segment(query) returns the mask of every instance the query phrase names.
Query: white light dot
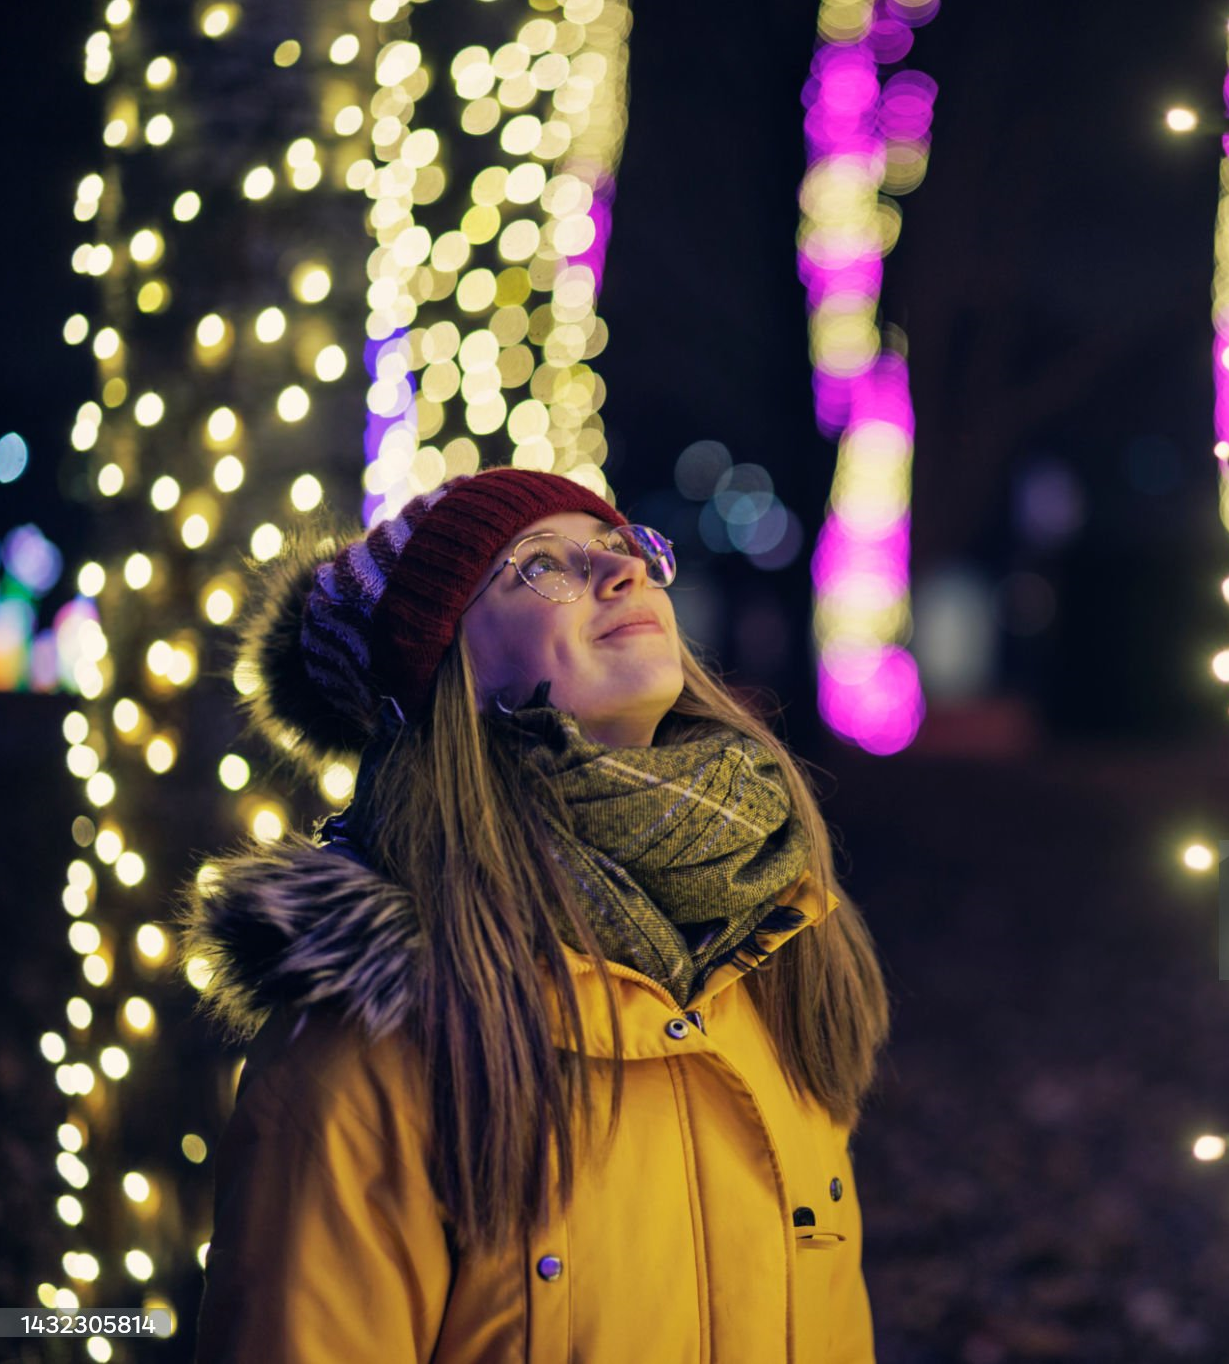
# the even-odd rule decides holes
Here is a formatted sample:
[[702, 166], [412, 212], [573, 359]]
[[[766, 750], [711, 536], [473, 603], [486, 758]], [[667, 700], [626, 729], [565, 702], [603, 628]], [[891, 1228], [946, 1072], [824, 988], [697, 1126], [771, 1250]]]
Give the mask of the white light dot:
[[[105, 958], [96, 954], [84, 959], [82, 966], [82, 974], [91, 985], [100, 988], [107, 983], [110, 973], [110, 969]], [[87, 1066], [86, 1070], [89, 1076], [87, 1087], [77, 1091], [84, 1093], [92, 1089], [93, 1077]]]
[[306, 512], [318, 506], [323, 497], [323, 489], [319, 480], [312, 474], [303, 474], [294, 480], [290, 493], [292, 505], [298, 510]]
[[184, 973], [190, 984], [199, 991], [203, 991], [208, 985], [212, 978], [213, 972], [208, 962], [203, 957], [193, 957], [188, 959], [184, 966]]
[[139, 1172], [129, 1171], [123, 1176], [122, 1183], [123, 1190], [128, 1198], [137, 1203], [146, 1201], [150, 1194], [150, 1184], [147, 1178]]
[[150, 118], [145, 127], [145, 134], [147, 142], [154, 146], [161, 146], [170, 141], [174, 132], [174, 124], [170, 116], [164, 113], [160, 113]]
[[108, 463], [99, 470], [97, 481], [97, 485], [101, 494], [105, 496], [115, 496], [121, 491], [124, 485], [124, 474], [120, 466], [114, 463]]
[[326, 769], [321, 776], [320, 785], [326, 795], [337, 801], [347, 800], [354, 789], [355, 774], [351, 767], [343, 763], [335, 763]]
[[318, 303], [328, 296], [331, 288], [331, 277], [329, 271], [324, 266], [308, 266], [296, 272], [292, 279], [292, 289], [300, 300], [307, 303]]
[[361, 107], [356, 105], [348, 105], [339, 110], [334, 120], [334, 131], [341, 136], [350, 136], [356, 133], [362, 128], [364, 117]]
[[96, 806], [101, 807], [107, 805], [114, 797], [116, 788], [114, 780], [110, 775], [104, 772], [96, 772], [87, 782], [85, 788], [87, 798]]
[[1182, 857], [1183, 863], [1189, 870], [1197, 872], [1206, 872], [1216, 865], [1216, 860], [1212, 850], [1204, 844], [1194, 843], [1189, 845], [1183, 850]]
[[277, 810], [270, 807], [263, 807], [256, 812], [251, 822], [251, 832], [259, 841], [268, 843], [275, 842], [282, 837], [285, 828], [283, 819]]
[[340, 345], [332, 344], [323, 348], [316, 357], [315, 370], [318, 378], [325, 382], [331, 382], [340, 378], [346, 371], [347, 361], [345, 352]]
[[181, 529], [181, 538], [186, 547], [194, 549], [203, 546], [208, 540], [210, 533], [210, 526], [206, 517], [199, 513], [194, 513], [186, 518]]
[[154, 1270], [153, 1262], [149, 1255], [142, 1250], [134, 1249], [128, 1251], [124, 1258], [125, 1268], [132, 1277], [140, 1281], [146, 1281], [152, 1277]]
[[118, 331], [112, 327], [106, 327], [101, 329], [96, 333], [92, 348], [96, 357], [100, 359], [109, 359], [116, 355], [120, 348], [121, 341]]
[[213, 348], [221, 344], [226, 338], [226, 325], [224, 320], [218, 313], [211, 313], [202, 318], [198, 324], [196, 331], [197, 342], [203, 347], [207, 349]]
[[306, 417], [310, 409], [311, 403], [308, 393], [300, 385], [290, 385], [280, 393], [277, 400], [277, 411], [282, 420], [291, 423], [299, 421]]
[[128, 586], [135, 590], [140, 590], [149, 585], [153, 575], [153, 564], [149, 557], [142, 553], [134, 553], [125, 561], [124, 572], [124, 579]]
[[230, 620], [234, 614], [235, 608], [235, 601], [230, 591], [225, 588], [219, 587], [209, 593], [204, 604], [204, 612], [207, 618], [212, 624], [221, 625]]
[[141, 715], [140, 707], [132, 699], [124, 697], [117, 701], [112, 712], [113, 723], [118, 731], [124, 734], [131, 734], [140, 723]]
[[101, 1052], [99, 1061], [100, 1067], [107, 1076], [112, 1079], [121, 1079], [130, 1071], [130, 1061], [126, 1052], [118, 1046], [108, 1046]]
[[266, 198], [273, 191], [275, 184], [274, 172], [268, 166], [258, 166], [249, 171], [243, 182], [243, 193], [248, 199], [259, 200]]
[[167, 940], [164, 931], [155, 924], [144, 924], [138, 930], [136, 937], [137, 948], [143, 956], [152, 961], [157, 961], [166, 955], [167, 947]]
[[73, 950], [83, 956], [96, 952], [101, 944], [101, 933], [96, 925], [88, 922], [79, 920], [70, 925], [68, 933], [69, 943]]
[[65, 717], [61, 726], [63, 735], [68, 742], [75, 745], [83, 744], [89, 736], [89, 722], [86, 716], [80, 711], [71, 711]]
[[266, 344], [272, 343], [281, 338], [286, 329], [286, 319], [284, 314], [278, 307], [268, 307], [259, 313], [255, 322], [255, 331], [258, 340]]
[[52, 1032], [45, 1032], [40, 1039], [40, 1049], [45, 1059], [55, 1065], [63, 1061], [67, 1050], [65, 1041], [59, 1034]]
[[358, 56], [360, 49], [360, 43], [358, 37], [352, 34], [344, 34], [335, 39], [330, 48], [329, 54], [330, 60], [336, 64], [342, 65], [350, 63]]
[[140, 855], [133, 851], [129, 850], [121, 854], [116, 863], [116, 874], [122, 884], [129, 886], [136, 886], [145, 876], [145, 864]]
[[176, 67], [174, 61], [166, 56], [160, 56], [151, 60], [146, 67], [145, 76], [146, 83], [153, 89], [163, 89], [173, 83], [176, 75]]
[[1229, 650], [1224, 650], [1217, 653], [1211, 661], [1211, 670], [1218, 681], [1229, 682]]
[[61, 1195], [56, 1202], [57, 1215], [68, 1225], [73, 1226], [79, 1225], [83, 1217], [84, 1210], [80, 1201], [72, 1195]]
[[123, 839], [119, 832], [112, 828], [105, 828], [99, 832], [94, 846], [99, 860], [108, 865], [113, 864], [123, 850]]
[[99, 563], [89, 561], [79, 571], [77, 581], [78, 591], [83, 595], [89, 597], [95, 597], [103, 590], [106, 580], [105, 571]]
[[162, 252], [163, 244], [161, 237], [157, 232], [146, 227], [136, 232], [130, 240], [129, 249], [133, 260], [141, 264], [148, 264], [156, 261]]
[[1192, 1149], [1194, 1157], [1201, 1161], [1214, 1161], [1222, 1159], [1226, 1152], [1226, 1142], [1224, 1137], [1212, 1134], [1200, 1136], [1195, 1142]]
[[257, 527], [251, 538], [251, 548], [253, 556], [259, 561], [266, 561], [275, 557], [281, 550], [283, 542], [283, 535], [281, 530], [270, 522]]
[[1177, 107], [1169, 110], [1166, 116], [1166, 123], [1171, 131], [1181, 133], [1192, 132], [1198, 125], [1198, 116], [1192, 109]]
[[238, 791], [246, 785], [250, 777], [250, 767], [248, 763], [242, 756], [235, 754], [227, 754], [220, 761], [218, 770], [221, 783], [229, 790]]
[[214, 468], [213, 477], [215, 484], [220, 491], [229, 493], [235, 491], [242, 485], [245, 475], [245, 469], [241, 460], [234, 455], [226, 455], [218, 461]]
[[[127, 1024], [137, 1032], [146, 1032], [152, 1027], [154, 1019], [153, 1009], [147, 1000], [137, 996], [133, 996], [126, 1001], [123, 1011], [123, 1017]], [[143, 955], [157, 955], [145, 953]], [[153, 927], [151, 924], [144, 927]]]
[[178, 482], [169, 475], [161, 475], [154, 482], [150, 490], [150, 499], [152, 504], [157, 510], [164, 511], [172, 509], [179, 502], [181, 491]]
[[216, 3], [203, 10], [200, 19], [201, 32], [212, 38], [219, 38], [225, 35], [232, 27], [237, 17], [237, 6], [232, 3]]
[[238, 428], [238, 419], [233, 409], [223, 406], [213, 410], [207, 420], [206, 428], [209, 439], [214, 442], [219, 444], [229, 440], [235, 435]]
[[141, 395], [137, 400], [134, 406], [134, 417], [138, 424], [145, 427], [156, 425], [163, 417], [165, 410], [165, 405], [162, 399], [157, 393], [148, 392]]
[[184, 222], [191, 221], [199, 214], [201, 207], [201, 199], [199, 194], [194, 191], [189, 190], [183, 192], [175, 199], [172, 209], [172, 214], [177, 221]]

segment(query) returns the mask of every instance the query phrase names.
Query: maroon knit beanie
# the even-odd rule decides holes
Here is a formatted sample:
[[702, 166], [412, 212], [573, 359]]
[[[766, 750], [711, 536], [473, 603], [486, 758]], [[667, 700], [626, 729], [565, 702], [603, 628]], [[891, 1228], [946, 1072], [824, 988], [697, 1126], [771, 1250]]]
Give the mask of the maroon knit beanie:
[[332, 561], [317, 568], [303, 611], [300, 641], [305, 669], [312, 682], [336, 710], [368, 729], [384, 696], [393, 696], [408, 721], [420, 713], [427, 702], [438, 667], [455, 634], [463, 607], [500, 549], [522, 529], [548, 514], [585, 512], [613, 525], [629, 524], [615, 508], [579, 483], [560, 475], [502, 467], [452, 479], [409, 502], [401, 511], [341, 550]]

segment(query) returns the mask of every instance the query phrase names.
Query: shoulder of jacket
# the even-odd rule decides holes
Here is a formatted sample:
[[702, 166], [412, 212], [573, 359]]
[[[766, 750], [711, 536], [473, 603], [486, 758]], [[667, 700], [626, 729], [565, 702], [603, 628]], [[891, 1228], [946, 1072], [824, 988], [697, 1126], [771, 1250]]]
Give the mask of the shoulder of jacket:
[[252, 1042], [246, 1057], [238, 1097], [250, 1089], [260, 1089], [284, 1103], [290, 1112], [304, 1115], [343, 1111], [376, 1133], [388, 1125], [390, 1107], [400, 1113], [419, 1136], [425, 1129], [426, 1090], [420, 1052], [404, 1029], [397, 1029], [373, 1041], [359, 1021], [348, 1019], [334, 1008], [293, 1009], [285, 1006], [275, 1009]]

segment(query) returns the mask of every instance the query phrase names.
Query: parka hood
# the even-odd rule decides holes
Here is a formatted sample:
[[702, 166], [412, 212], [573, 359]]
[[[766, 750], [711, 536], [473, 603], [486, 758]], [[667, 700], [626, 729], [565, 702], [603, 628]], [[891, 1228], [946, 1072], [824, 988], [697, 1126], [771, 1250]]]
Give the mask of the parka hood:
[[251, 1038], [276, 1006], [337, 1005], [375, 1039], [403, 1024], [415, 1006], [414, 988], [423, 951], [420, 923], [405, 889], [370, 869], [338, 845], [322, 844], [293, 832], [274, 845], [254, 845], [226, 859], [222, 872], [189, 891], [180, 919], [182, 960], [201, 959], [208, 968], [208, 981], [202, 992], [204, 1007], [238, 1039]]

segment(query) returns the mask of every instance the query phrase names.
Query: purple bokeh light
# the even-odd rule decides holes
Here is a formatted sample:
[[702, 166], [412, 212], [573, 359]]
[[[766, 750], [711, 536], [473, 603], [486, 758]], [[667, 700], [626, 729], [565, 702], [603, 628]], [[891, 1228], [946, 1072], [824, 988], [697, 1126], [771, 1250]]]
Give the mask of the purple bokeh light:
[[582, 265], [591, 269], [594, 279], [594, 298], [600, 294], [611, 230], [613, 204], [616, 192], [616, 183], [613, 177], [602, 171], [597, 171], [593, 181], [593, 194], [589, 215], [594, 227], [594, 239], [584, 252], [566, 258], [566, 266]]
[[817, 701], [820, 714], [836, 733], [875, 754], [897, 753], [914, 740], [925, 709], [915, 661], [905, 649], [888, 638], [908, 601], [910, 532], [907, 492], [914, 437], [914, 418], [906, 360], [882, 349], [874, 320], [882, 287], [884, 243], [873, 222], [851, 218], [834, 230], [809, 197], [834, 192], [858, 206], [882, 190], [889, 147], [905, 144], [925, 150], [929, 142], [937, 85], [928, 75], [902, 70], [880, 83], [879, 66], [904, 59], [913, 45], [913, 32], [937, 14], [939, 0], [877, 0], [868, 33], [857, 41], [824, 43], [815, 54], [802, 93], [808, 172], [801, 195], [809, 224], [797, 251], [797, 272], [816, 323], [869, 328], [873, 344], [837, 342], [814, 345], [813, 396], [816, 426], [831, 438], [842, 437], [837, 472], [854, 475], [860, 485], [856, 506], [835, 495], [817, 539], [811, 565], [817, 608]]

